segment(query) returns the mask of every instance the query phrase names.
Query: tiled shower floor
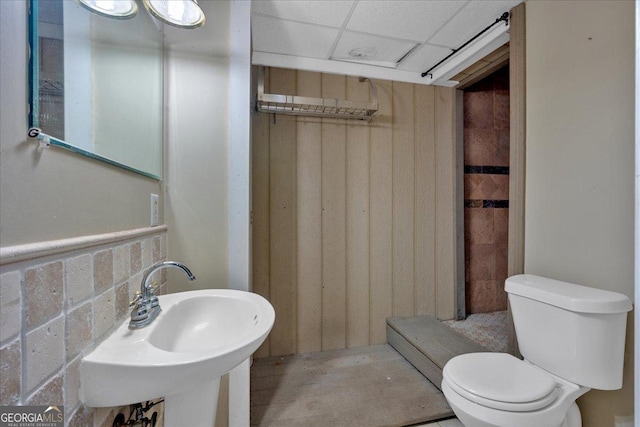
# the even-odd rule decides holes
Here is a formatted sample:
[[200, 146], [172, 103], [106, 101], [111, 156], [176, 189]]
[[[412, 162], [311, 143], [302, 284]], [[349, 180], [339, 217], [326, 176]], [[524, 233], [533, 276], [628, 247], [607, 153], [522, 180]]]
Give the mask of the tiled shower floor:
[[442, 322], [457, 332], [487, 348], [488, 350], [498, 352], [507, 352], [507, 322], [506, 311], [499, 311], [489, 313], [471, 314], [465, 320], [457, 321], [456, 320]]

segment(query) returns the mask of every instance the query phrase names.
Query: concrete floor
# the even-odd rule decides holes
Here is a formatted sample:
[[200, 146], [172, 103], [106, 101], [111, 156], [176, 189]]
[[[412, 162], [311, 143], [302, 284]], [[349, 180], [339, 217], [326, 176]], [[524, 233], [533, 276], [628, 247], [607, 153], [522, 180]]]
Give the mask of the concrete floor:
[[454, 415], [441, 392], [390, 346], [385, 344], [373, 346], [272, 358], [256, 359], [251, 369], [251, 423], [256, 426], [353, 427], [401, 427], [450, 418]]
[[[251, 373], [251, 414], [252, 426], [271, 426], [286, 427], [290, 426], [375, 427], [389, 426], [436, 427], [465, 427], [453, 415], [440, 391], [388, 345], [380, 345], [360, 348], [255, 360]], [[472, 314], [462, 321], [448, 321], [442, 322], [462, 335], [480, 344], [491, 351], [507, 351], [506, 311], [492, 313]]]
[[415, 427], [464, 427], [464, 426], [458, 419], [454, 418], [453, 419], [443, 420], [441, 421], [424, 424], [417, 426], [412, 426]]

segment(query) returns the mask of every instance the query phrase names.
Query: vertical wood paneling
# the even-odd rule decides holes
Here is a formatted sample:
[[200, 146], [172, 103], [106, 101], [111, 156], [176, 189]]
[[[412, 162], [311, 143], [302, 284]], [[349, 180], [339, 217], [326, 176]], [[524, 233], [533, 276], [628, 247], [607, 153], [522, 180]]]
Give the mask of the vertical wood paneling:
[[455, 300], [455, 319], [466, 319], [465, 255], [464, 220], [464, 92], [461, 90], [455, 90], [454, 97], [454, 178], [454, 198], [455, 220], [454, 228], [455, 236], [454, 244], [455, 254], [454, 274]]
[[415, 291], [415, 309], [417, 315], [435, 315], [436, 300], [435, 283], [435, 154], [435, 100], [434, 96], [435, 90], [433, 86], [417, 85], [415, 89], [415, 139], [416, 143], [415, 154], [415, 226], [414, 257]]
[[[297, 348], [298, 353], [321, 351], [322, 319], [322, 185], [321, 129], [320, 118], [299, 118], [297, 125], [297, 228], [298, 286], [297, 299], [298, 303]], [[321, 74], [298, 71], [297, 76], [297, 85], [300, 96], [321, 97]]]
[[[526, 7], [524, 2], [513, 9], [511, 19], [510, 66], [510, 155], [509, 194], [508, 257], [508, 276], [524, 273], [525, 205], [525, 176], [526, 154], [526, 14]], [[509, 306], [508, 311], [508, 348], [510, 353], [519, 355], [514, 326]]]
[[[296, 248], [296, 125], [296, 117], [278, 116], [275, 123], [270, 126], [270, 277], [270, 300], [276, 312], [276, 320], [271, 334], [270, 347], [272, 354], [291, 354], [296, 352]], [[277, 93], [294, 94], [296, 89], [295, 71], [273, 69], [270, 79], [270, 89]]]
[[455, 314], [455, 284], [454, 279], [455, 257], [455, 232], [454, 228], [455, 208], [455, 195], [454, 140], [453, 136], [454, 126], [454, 89], [438, 87], [435, 89], [436, 113], [436, 125], [435, 129], [436, 147], [436, 255], [436, 316], [441, 319], [452, 319]]
[[[455, 311], [454, 148], [454, 89], [377, 81], [380, 116], [369, 125], [341, 120], [283, 116], [261, 115], [253, 122], [253, 258], [254, 290], [270, 299], [276, 310], [276, 322], [268, 343], [256, 356], [280, 355], [376, 344], [386, 342], [385, 319], [394, 315], [435, 314], [442, 318], [452, 318]], [[272, 68], [269, 92], [357, 100], [369, 99], [369, 87], [355, 78]]]
[[[253, 291], [270, 300], [269, 288], [270, 280], [270, 259], [269, 246], [270, 218], [269, 167], [270, 163], [269, 154], [269, 124], [270, 116], [266, 114], [260, 114], [254, 113], [252, 117], [252, 187], [251, 191], [252, 197], [252, 280]], [[269, 336], [256, 352], [254, 357], [266, 357], [270, 355], [269, 346]], [[265, 72], [265, 81], [268, 82], [268, 68]]]
[[410, 316], [414, 314], [414, 190], [415, 183], [414, 172], [414, 155], [415, 151], [414, 136], [413, 85], [406, 83], [393, 82], [393, 171], [392, 180], [393, 202], [393, 221], [392, 225], [393, 239], [392, 243], [393, 275], [393, 316]]
[[[347, 334], [346, 339], [348, 347], [364, 346], [369, 344], [369, 239], [369, 126], [364, 124], [347, 125], [347, 138], [346, 155], [347, 159], [346, 174], [347, 179], [346, 208], [347, 221], [346, 226], [346, 250], [347, 262], [346, 269]], [[368, 101], [370, 91], [368, 82], [360, 82], [354, 77], [347, 77], [347, 99], [358, 101]]]
[[509, 201], [509, 239], [508, 272], [509, 276], [524, 273], [524, 222], [525, 180], [526, 112], [526, 74], [526, 50], [525, 37], [526, 25], [525, 12], [526, 8], [525, 4], [521, 4], [512, 10], [512, 21], [515, 26], [513, 30], [513, 40], [510, 44], [510, 142]]
[[392, 315], [392, 199], [392, 112], [392, 83], [387, 81], [376, 81], [379, 98], [379, 109], [381, 116], [373, 122], [371, 129], [370, 162], [370, 300], [371, 307], [370, 320], [370, 344], [377, 344], [386, 342], [385, 320]]
[[[322, 350], [328, 350], [345, 348], [346, 342], [346, 187], [346, 126], [344, 122], [324, 118], [321, 126], [322, 140], [322, 281], [323, 285], [322, 300]], [[345, 99], [346, 81], [344, 76], [322, 74], [322, 97]]]

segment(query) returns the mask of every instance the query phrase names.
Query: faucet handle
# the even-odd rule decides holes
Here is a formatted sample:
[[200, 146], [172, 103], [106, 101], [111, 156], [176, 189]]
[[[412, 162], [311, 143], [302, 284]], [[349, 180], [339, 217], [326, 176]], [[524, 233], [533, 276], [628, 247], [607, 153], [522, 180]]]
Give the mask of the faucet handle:
[[156, 291], [159, 289], [160, 285], [154, 280], [148, 287], [148, 293], [153, 296], [155, 296]]
[[136, 291], [134, 294], [134, 298], [131, 302], [130, 300], [129, 307], [131, 308], [137, 305], [138, 301], [140, 301], [142, 298], [141, 292], [140, 291]]
[[148, 293], [150, 306], [153, 308], [159, 306], [159, 300], [157, 294], [156, 296], [156, 292], [159, 288], [160, 287], [156, 281], [154, 281], [147, 287]]

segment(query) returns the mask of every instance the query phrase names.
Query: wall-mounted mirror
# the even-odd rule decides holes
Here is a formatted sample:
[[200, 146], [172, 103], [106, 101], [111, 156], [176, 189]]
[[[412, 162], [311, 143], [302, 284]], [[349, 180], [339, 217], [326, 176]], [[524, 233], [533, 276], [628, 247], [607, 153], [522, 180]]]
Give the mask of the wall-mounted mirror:
[[139, 13], [131, 19], [113, 19], [92, 13], [72, 0], [30, 0], [31, 86], [31, 105], [30, 124], [51, 137], [51, 143], [156, 179], [161, 179], [162, 165], [163, 36], [148, 13]]

